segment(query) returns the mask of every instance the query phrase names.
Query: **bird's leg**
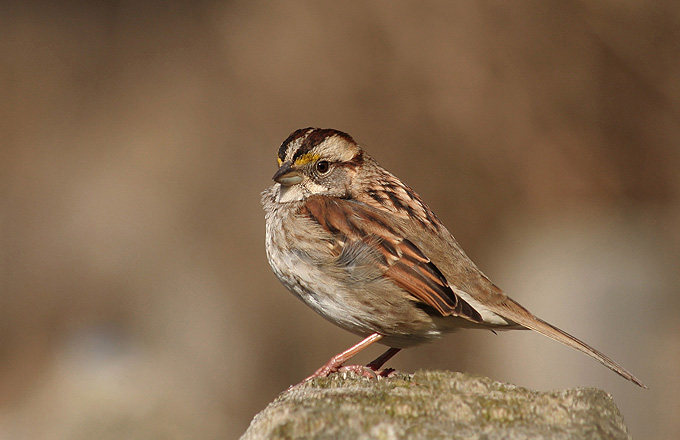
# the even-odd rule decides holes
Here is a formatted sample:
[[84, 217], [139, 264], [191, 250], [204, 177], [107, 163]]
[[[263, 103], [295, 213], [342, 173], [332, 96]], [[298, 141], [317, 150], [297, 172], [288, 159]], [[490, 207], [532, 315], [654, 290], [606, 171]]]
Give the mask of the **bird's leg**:
[[368, 364], [367, 367], [375, 371], [378, 375], [387, 377], [395, 371], [391, 369], [380, 370], [383, 365], [401, 350], [400, 348], [394, 348], [392, 347], [380, 356]]
[[[374, 333], [352, 347], [330, 359], [326, 364], [321, 367], [313, 374], [304, 380], [303, 382], [305, 382], [318, 377], [326, 377], [330, 374], [339, 370], [342, 365], [355, 355], [373, 343], [383, 338], [383, 336], [377, 333]], [[351, 366], [354, 367], [359, 367], [363, 369], [363, 366]]]
[[340, 371], [350, 371], [362, 376], [372, 379], [376, 379], [379, 377], [388, 377], [396, 371], [390, 368], [386, 369], [381, 369], [382, 366], [390, 359], [402, 349], [397, 348], [389, 348], [386, 352], [365, 366], [359, 365], [342, 366], [337, 369]]

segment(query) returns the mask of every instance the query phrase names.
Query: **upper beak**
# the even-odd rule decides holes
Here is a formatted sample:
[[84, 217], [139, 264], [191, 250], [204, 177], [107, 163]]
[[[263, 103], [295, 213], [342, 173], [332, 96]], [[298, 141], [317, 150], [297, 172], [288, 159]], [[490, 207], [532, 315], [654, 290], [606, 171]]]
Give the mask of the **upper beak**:
[[289, 186], [297, 184], [302, 181], [302, 176], [299, 171], [292, 169], [290, 162], [284, 162], [277, 171], [272, 178], [274, 181], [284, 186]]

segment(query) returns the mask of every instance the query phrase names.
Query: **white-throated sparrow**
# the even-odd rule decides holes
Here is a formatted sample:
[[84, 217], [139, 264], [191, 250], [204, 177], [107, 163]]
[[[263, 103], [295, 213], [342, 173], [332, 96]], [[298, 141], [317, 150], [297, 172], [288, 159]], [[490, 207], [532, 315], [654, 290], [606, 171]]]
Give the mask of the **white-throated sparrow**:
[[333, 129], [304, 128], [293, 132], [281, 145], [278, 152], [279, 169], [273, 176], [275, 184], [262, 193], [266, 222], [266, 249], [269, 262], [279, 280], [292, 292], [323, 317], [341, 327], [366, 338], [358, 344], [333, 358], [310, 377], [326, 376], [368, 345], [378, 341], [391, 348], [366, 367], [376, 371], [400, 349], [429, 341], [457, 328], [510, 329], [530, 329], [589, 355], [625, 378], [644, 388], [641, 381], [602, 353], [537, 317], [509, 297], [486, 277], [465, 254], [455, 239], [418, 195], [409, 187], [383, 168], [347, 134]]

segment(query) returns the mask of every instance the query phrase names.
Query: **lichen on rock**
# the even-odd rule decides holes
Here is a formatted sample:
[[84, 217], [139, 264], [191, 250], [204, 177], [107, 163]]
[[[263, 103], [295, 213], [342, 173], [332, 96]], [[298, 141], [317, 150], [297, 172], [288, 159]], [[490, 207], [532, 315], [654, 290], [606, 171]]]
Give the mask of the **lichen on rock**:
[[543, 392], [534, 391], [482, 377], [442, 371], [421, 371], [411, 375], [398, 373], [384, 379], [370, 380], [351, 373], [337, 373], [325, 378], [315, 379], [285, 391], [253, 419], [242, 440], [269, 439], [509, 439], [630, 439], [622, 417], [609, 394], [593, 388], [580, 388]]

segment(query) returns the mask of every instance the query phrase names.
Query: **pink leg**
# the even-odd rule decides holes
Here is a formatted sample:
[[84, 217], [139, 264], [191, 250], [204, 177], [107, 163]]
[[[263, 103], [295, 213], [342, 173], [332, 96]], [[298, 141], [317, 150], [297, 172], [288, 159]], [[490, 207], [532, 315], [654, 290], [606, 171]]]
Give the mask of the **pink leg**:
[[385, 353], [365, 366], [359, 365], [339, 366], [338, 371], [350, 371], [362, 376], [372, 379], [376, 379], [379, 377], [388, 377], [396, 371], [390, 368], [382, 370], [381, 367], [402, 349], [396, 348], [389, 348]]
[[305, 382], [318, 377], [326, 377], [330, 374], [337, 371], [340, 367], [352, 357], [373, 343], [383, 338], [383, 336], [375, 332], [354, 346], [330, 359], [326, 364], [321, 367], [313, 374], [304, 380], [303, 382]]

